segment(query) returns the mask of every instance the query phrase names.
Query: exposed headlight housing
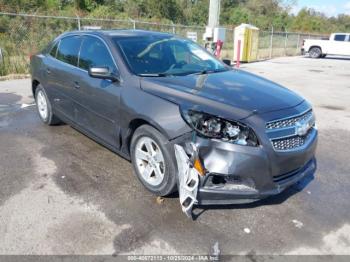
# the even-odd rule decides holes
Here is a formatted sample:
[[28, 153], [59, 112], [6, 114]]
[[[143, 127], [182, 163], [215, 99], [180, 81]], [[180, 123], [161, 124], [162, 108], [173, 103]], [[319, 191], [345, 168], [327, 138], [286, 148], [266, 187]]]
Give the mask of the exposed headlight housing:
[[182, 113], [183, 117], [188, 124], [201, 136], [214, 139], [219, 139], [223, 141], [241, 145], [252, 146], [258, 146], [258, 140], [255, 134], [252, 129], [245, 125], [236, 121], [231, 121], [220, 118], [206, 113], [190, 110], [183, 110]]

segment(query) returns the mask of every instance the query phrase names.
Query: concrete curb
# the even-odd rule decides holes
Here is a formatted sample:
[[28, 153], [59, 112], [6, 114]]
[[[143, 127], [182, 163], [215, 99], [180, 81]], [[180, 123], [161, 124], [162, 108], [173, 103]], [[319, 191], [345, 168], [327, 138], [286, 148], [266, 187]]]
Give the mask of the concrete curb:
[[0, 76], [0, 81], [12, 80], [17, 79], [23, 79], [30, 78], [30, 74], [11, 74], [4, 76]]

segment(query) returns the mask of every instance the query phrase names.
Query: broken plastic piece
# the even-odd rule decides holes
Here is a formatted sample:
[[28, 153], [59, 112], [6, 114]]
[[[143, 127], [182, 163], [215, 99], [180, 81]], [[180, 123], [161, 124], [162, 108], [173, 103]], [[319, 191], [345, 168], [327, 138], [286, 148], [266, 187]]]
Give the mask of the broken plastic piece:
[[197, 194], [199, 182], [199, 174], [197, 170], [193, 166], [190, 159], [187, 155], [184, 149], [179, 145], [174, 145], [175, 150], [175, 154], [178, 168], [179, 186], [179, 197], [181, 206], [183, 211], [188, 217], [192, 217], [192, 209], [194, 205], [198, 203], [197, 198]]
[[157, 205], [158, 204], [162, 204], [164, 202], [164, 198], [159, 196], [156, 198]]
[[197, 170], [200, 175], [203, 176], [205, 175], [205, 171], [198, 157], [194, 160], [194, 162], [193, 167]]

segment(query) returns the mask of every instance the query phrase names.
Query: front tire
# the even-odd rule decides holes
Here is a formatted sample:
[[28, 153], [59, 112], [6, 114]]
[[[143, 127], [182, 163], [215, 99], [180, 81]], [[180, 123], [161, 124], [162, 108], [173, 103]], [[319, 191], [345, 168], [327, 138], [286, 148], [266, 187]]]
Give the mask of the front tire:
[[309, 56], [312, 58], [316, 59], [321, 57], [322, 56], [322, 52], [321, 48], [317, 47], [312, 47], [309, 51]]
[[35, 93], [35, 100], [37, 108], [40, 118], [45, 124], [50, 125], [55, 125], [61, 122], [60, 121], [52, 112], [52, 107], [44, 88], [40, 83], [36, 88]]
[[176, 168], [170, 151], [166, 146], [167, 142], [168, 142], [164, 135], [154, 128], [148, 125], [143, 125], [136, 130], [131, 141], [130, 150], [132, 162], [135, 174], [143, 185], [152, 193], [159, 196], [165, 196], [170, 194], [176, 190]]

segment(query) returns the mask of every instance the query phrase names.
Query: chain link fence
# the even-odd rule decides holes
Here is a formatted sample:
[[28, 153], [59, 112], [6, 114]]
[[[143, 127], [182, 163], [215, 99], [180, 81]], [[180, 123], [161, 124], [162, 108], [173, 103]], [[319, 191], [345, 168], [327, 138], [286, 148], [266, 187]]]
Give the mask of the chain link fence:
[[[174, 33], [181, 36], [186, 37], [188, 32], [196, 32], [198, 44], [204, 45], [202, 38], [205, 31], [205, 27], [195, 26], [188, 26], [173, 24], [163, 24], [154, 22], [138, 21], [130, 19], [126, 20], [80, 17], [47, 16], [31, 14], [17, 14], [0, 12], [0, 76], [11, 74], [15, 74], [28, 73], [28, 67], [30, 55], [42, 50], [50, 41], [60, 34], [66, 31], [77, 30], [83, 30], [87, 28], [116, 29], [140, 29]], [[303, 39], [308, 38], [323, 38], [323, 35], [309, 35], [294, 33], [282, 33], [276, 32], [260, 31], [259, 40], [259, 44], [258, 59], [267, 59], [280, 56], [295, 55], [300, 54], [300, 49]], [[234, 27], [226, 29], [226, 40], [222, 52], [222, 58], [232, 59], [234, 52]]]
[[287, 56], [295, 56], [301, 54], [301, 49], [302, 43], [304, 39], [323, 39], [329, 37], [324, 35], [308, 34], [288, 32], [276, 32], [270, 31], [259, 31], [259, 41], [258, 58], [259, 60], [268, 59], [276, 57]]

